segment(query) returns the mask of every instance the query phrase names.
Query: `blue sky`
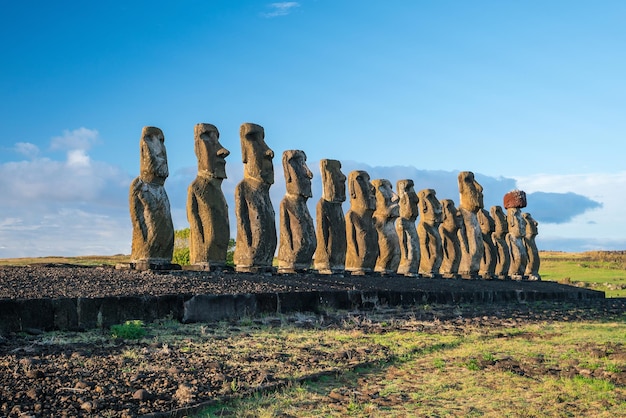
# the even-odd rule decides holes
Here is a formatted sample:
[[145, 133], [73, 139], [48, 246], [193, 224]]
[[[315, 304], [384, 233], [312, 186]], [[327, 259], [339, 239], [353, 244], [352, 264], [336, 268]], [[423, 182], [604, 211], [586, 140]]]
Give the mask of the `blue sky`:
[[[278, 156], [286, 149], [304, 149], [315, 177], [312, 204], [321, 197], [318, 162], [322, 157], [342, 160], [345, 170], [367, 169], [372, 178], [413, 178], [417, 188], [435, 188], [438, 197], [457, 200], [456, 175], [463, 170], [473, 171], [484, 188], [486, 206], [502, 204], [502, 195], [515, 187], [528, 192], [528, 211], [539, 221], [539, 249], [571, 251], [626, 248], [626, 170], [621, 149], [626, 138], [626, 28], [626, 1], [421, 1], [306, 0], [290, 2], [240, 1], [4, 1], [0, 18], [0, 220], [0, 257], [129, 253], [131, 233], [127, 198], [129, 182], [139, 174], [139, 136], [143, 126], [157, 126], [164, 130], [171, 174], [166, 184], [176, 228], [187, 227], [184, 209], [187, 185], [194, 179], [193, 125], [202, 121], [218, 126], [222, 144], [232, 152], [227, 161], [228, 178], [223, 187], [228, 199], [243, 173], [238, 133], [241, 122], [254, 122], [266, 127], [266, 141]], [[276, 182], [271, 191], [276, 208], [285, 190], [279, 158], [275, 159]]]

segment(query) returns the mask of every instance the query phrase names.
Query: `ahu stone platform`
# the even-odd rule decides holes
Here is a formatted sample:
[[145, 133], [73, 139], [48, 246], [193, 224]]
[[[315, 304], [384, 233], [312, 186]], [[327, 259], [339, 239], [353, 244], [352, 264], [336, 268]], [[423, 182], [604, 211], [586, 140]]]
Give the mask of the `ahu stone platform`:
[[[364, 276], [303, 274], [280, 275], [222, 272], [173, 271], [169, 272], [121, 272], [106, 268], [81, 268], [69, 266], [0, 268], [0, 335], [11, 332], [61, 330], [79, 330], [108, 327], [129, 320], [141, 320], [148, 322], [158, 319], [170, 318], [182, 322], [205, 322], [298, 312], [322, 313], [329, 310], [371, 310], [380, 307], [419, 307], [428, 304], [515, 304], [545, 301], [582, 302], [605, 297], [603, 292], [543, 281], [481, 280], [426, 278], [412, 278], [396, 275], [373, 274]], [[26, 288], [20, 289], [20, 283], [25, 283]]]

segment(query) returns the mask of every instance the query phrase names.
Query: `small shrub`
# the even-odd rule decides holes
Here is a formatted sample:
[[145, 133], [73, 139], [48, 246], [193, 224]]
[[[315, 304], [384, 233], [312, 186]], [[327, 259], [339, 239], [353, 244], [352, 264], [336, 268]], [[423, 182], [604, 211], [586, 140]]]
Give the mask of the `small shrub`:
[[128, 320], [124, 324], [114, 325], [111, 326], [111, 335], [113, 338], [134, 339], [139, 339], [145, 336], [146, 332], [143, 321], [139, 320]]

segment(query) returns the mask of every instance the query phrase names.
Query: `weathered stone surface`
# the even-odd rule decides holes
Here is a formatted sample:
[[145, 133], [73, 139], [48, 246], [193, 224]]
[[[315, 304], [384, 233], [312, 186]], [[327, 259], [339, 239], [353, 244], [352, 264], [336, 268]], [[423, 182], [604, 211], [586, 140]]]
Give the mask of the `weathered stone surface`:
[[508, 231], [508, 225], [506, 217], [501, 206], [492, 206], [490, 210], [491, 215], [494, 220], [494, 231], [492, 235], [493, 243], [496, 250], [496, 262], [494, 272], [497, 278], [502, 279], [508, 278], [510, 265], [510, 253], [506, 238]]
[[414, 184], [413, 180], [407, 179], [397, 181], [397, 188], [400, 208], [399, 212], [400, 216], [396, 221], [395, 227], [397, 232], [400, 250], [400, 262], [396, 273], [411, 277], [419, 275], [420, 253], [420, 247], [419, 238], [417, 234], [416, 221], [419, 215], [419, 209], [418, 207], [419, 199], [414, 189]]
[[399, 199], [397, 194], [393, 192], [391, 182], [386, 179], [378, 179], [371, 181], [375, 188], [376, 204], [376, 209], [373, 215], [374, 223], [377, 231], [379, 252], [375, 266], [375, 271], [384, 274], [391, 274], [396, 273], [400, 262], [400, 256], [399, 239], [395, 227], [395, 222], [400, 214]]
[[420, 261], [419, 274], [428, 277], [435, 277], [439, 275], [441, 263], [443, 258], [442, 243], [439, 231], [439, 226], [442, 220], [442, 210], [440, 202], [437, 200], [435, 190], [431, 189], [423, 189], [418, 192], [420, 215], [420, 219], [418, 223], [417, 231], [420, 243]]
[[225, 158], [231, 153], [219, 143], [219, 130], [213, 125], [199, 122], [194, 129], [194, 148], [198, 163], [198, 171], [197, 176], [188, 188], [187, 203], [187, 218], [190, 226], [189, 247], [191, 264], [211, 268], [215, 267], [220, 268], [225, 265], [230, 234], [227, 203], [221, 188], [222, 182], [226, 177]]
[[242, 160], [244, 164], [244, 179], [235, 187], [235, 212], [237, 220], [237, 233], [234, 260], [237, 271], [245, 272], [271, 271], [277, 244], [277, 238], [275, 220], [275, 212], [269, 194], [269, 189], [274, 182], [274, 175], [273, 162], [274, 153], [265, 142], [265, 134], [262, 126], [251, 123], [243, 123], [240, 129], [240, 136], [242, 152]]
[[341, 164], [339, 160], [321, 159], [320, 168], [323, 189], [322, 196], [316, 206], [316, 234], [317, 246], [314, 255], [314, 268], [320, 273], [325, 274], [340, 273], [344, 271], [345, 265], [347, 244], [346, 237], [346, 223], [342, 205], [346, 198], [346, 177], [341, 170]]
[[361, 275], [369, 273], [374, 269], [378, 254], [378, 238], [373, 219], [373, 214], [376, 207], [375, 187], [371, 184], [369, 175], [366, 171], [356, 170], [349, 173], [348, 180], [348, 187], [350, 195], [350, 208], [346, 214], [346, 230], [347, 248], [345, 269], [355, 275]]
[[477, 183], [472, 172], [468, 171], [459, 172], [458, 178], [458, 182], [460, 197], [459, 211], [463, 219], [463, 233], [460, 237], [461, 251], [461, 261], [459, 267], [459, 274], [468, 278], [473, 278], [477, 276], [480, 268], [480, 263], [482, 259], [484, 251], [484, 247], [480, 225], [477, 218], [477, 212], [484, 207], [483, 200], [483, 189], [481, 185]]
[[496, 247], [494, 246], [492, 235], [495, 230], [495, 220], [490, 215], [488, 211], [481, 207], [477, 214], [482, 236], [484, 248], [483, 256], [480, 264], [479, 273], [480, 276], [485, 279], [490, 279], [495, 278], [495, 268], [497, 257]]
[[525, 244], [528, 260], [525, 271], [525, 275], [530, 280], [541, 280], [541, 277], [539, 273], [540, 263], [540, 258], [538, 249], [535, 240], [536, 235], [538, 234], [537, 221], [533, 219], [530, 213], [525, 212], [522, 215], [526, 223]]
[[512, 207], [507, 209], [507, 219], [508, 227], [507, 242], [511, 259], [509, 271], [509, 276], [515, 280], [522, 280], [524, 275], [528, 259], [525, 245], [526, 223], [522, 215], [520, 208]]
[[286, 194], [280, 204], [280, 242], [278, 252], [278, 273], [292, 273], [309, 269], [312, 263], [312, 258], [317, 245], [315, 233], [315, 227], [306, 202], [312, 196], [311, 185], [312, 173], [306, 163], [306, 154], [300, 150], [288, 150], [283, 152], [282, 160], [286, 184]]
[[442, 209], [442, 222], [439, 228], [440, 235], [442, 240], [442, 263], [440, 269], [442, 276], [446, 278], [457, 278], [461, 257], [461, 251], [459, 237], [459, 230], [463, 224], [463, 220], [459, 212], [451, 199], [442, 199], [440, 202]]
[[522, 208], [526, 207], [527, 203], [526, 196], [525, 192], [520, 190], [514, 190], [505, 194], [503, 199], [504, 209], [515, 208]]
[[166, 149], [164, 143], [164, 136], [162, 131], [155, 127], [143, 127], [140, 142], [140, 176], [134, 179], [130, 186], [129, 196], [130, 214], [133, 229], [131, 257], [131, 264], [137, 264], [149, 269], [152, 266], [167, 265], [171, 263], [174, 244], [174, 230], [171, 216], [169, 199], [164, 187], [164, 183], [169, 174], [168, 170]]

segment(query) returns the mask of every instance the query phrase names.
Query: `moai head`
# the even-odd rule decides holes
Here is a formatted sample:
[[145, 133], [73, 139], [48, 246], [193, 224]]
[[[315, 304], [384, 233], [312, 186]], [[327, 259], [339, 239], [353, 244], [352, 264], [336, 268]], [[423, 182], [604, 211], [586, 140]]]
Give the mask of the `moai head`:
[[399, 217], [399, 196], [392, 190], [392, 186], [389, 180], [385, 179], [377, 179], [372, 181], [372, 183], [375, 189], [376, 211], [381, 217], [388, 218], [395, 218]]
[[405, 179], [397, 181], [397, 190], [399, 197], [399, 203], [400, 209], [399, 214], [401, 218], [410, 220], [411, 221], [415, 221], [419, 214], [418, 203], [419, 199], [414, 189], [414, 182], [410, 179]]
[[156, 127], [143, 127], [140, 143], [140, 176], [143, 181], [147, 183], [151, 183], [164, 184], [165, 180], [169, 176], [166, 149], [164, 143], [164, 136], [162, 130]]
[[475, 181], [474, 174], [469, 171], [464, 171], [459, 173], [458, 178], [458, 182], [460, 197], [460, 202], [459, 207], [472, 212], [477, 213], [479, 209], [484, 208], [483, 199], [483, 189], [481, 185]]
[[509, 233], [514, 237], [519, 238], [526, 236], [526, 222], [523, 217], [520, 208], [511, 207], [507, 209], [507, 220]]
[[339, 160], [323, 159], [320, 162], [320, 170], [322, 178], [322, 183], [323, 187], [322, 198], [328, 202], [339, 203], [346, 201], [346, 176], [341, 171], [341, 164]]
[[240, 137], [242, 152], [242, 160], [244, 164], [244, 177], [248, 179], [253, 179], [270, 185], [274, 183], [274, 174], [273, 161], [274, 153], [267, 145], [264, 140], [264, 129], [259, 125], [251, 123], [243, 123], [240, 129]]
[[376, 207], [375, 187], [371, 184], [369, 175], [366, 171], [356, 170], [349, 173], [348, 180], [348, 185], [350, 196], [350, 200], [351, 210], [358, 212], [374, 211]]
[[493, 218], [492, 218], [487, 210], [483, 208], [481, 208], [478, 213], [478, 217], [480, 226], [481, 233], [486, 236], [492, 234], [495, 229], [495, 222]]
[[311, 182], [313, 175], [312, 173], [306, 164], [306, 154], [300, 150], [287, 150], [283, 152], [282, 159], [286, 184], [286, 188], [287, 194], [303, 196], [303, 197], [308, 198], [312, 197]]
[[459, 228], [459, 219], [458, 212], [453, 200], [449, 199], [441, 199], [440, 203], [442, 211], [442, 223], [447, 230], [453, 231]]
[[494, 235], [498, 237], [504, 237], [508, 232], [508, 228], [506, 216], [503, 211], [502, 206], [492, 206], [490, 209], [491, 216], [494, 221]]
[[423, 189], [418, 192], [419, 204], [420, 211], [422, 222], [431, 225], [437, 225], [441, 223], [442, 219], [442, 210], [441, 205], [436, 196], [436, 192], [432, 189]]
[[522, 216], [526, 224], [526, 228], [525, 235], [527, 238], [531, 238], [536, 236], [538, 233], [538, 222], [532, 218], [531, 214], [526, 212], [525, 211], [522, 215]]
[[195, 125], [194, 130], [194, 149], [198, 162], [198, 173], [203, 174], [216, 179], [227, 179], [225, 167], [226, 163], [225, 158], [231, 153], [221, 145], [219, 141], [219, 131], [214, 125], [205, 123], [200, 123]]

